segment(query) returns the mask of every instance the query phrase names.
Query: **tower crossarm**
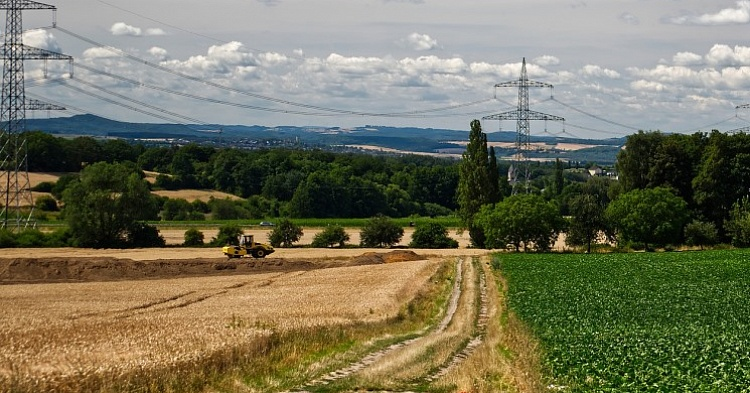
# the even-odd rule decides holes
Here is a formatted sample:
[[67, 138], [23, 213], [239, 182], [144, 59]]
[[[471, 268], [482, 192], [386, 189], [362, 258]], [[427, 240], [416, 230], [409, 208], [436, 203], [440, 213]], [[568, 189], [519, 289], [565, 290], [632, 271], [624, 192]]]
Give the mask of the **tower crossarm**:
[[18, 0], [14, 1], [4, 0], [0, 0], [0, 10], [5, 9], [3, 10], [13, 9], [32, 10], [49, 9], [56, 10], [55, 6], [38, 2], [25, 0]]
[[526, 80], [518, 80], [514, 81], [503, 82], [499, 83], [494, 86], [495, 88], [508, 87], [531, 87], [550, 88], [554, 88], [554, 86], [550, 84], [542, 82]]
[[521, 111], [515, 110], [492, 115], [489, 115], [482, 118], [484, 120], [539, 120], [558, 121], [562, 122], [565, 121], [565, 118], [558, 116], [543, 113], [535, 111]]
[[[24, 45], [23, 48], [23, 58], [26, 60], [65, 60], [72, 61], [74, 57], [67, 55], [47, 50]], [[3, 49], [3, 54], [5, 53], [5, 49]]]
[[746, 109], [750, 108], [750, 104], [744, 104], [736, 106], [736, 109]]
[[47, 103], [37, 100], [29, 100], [27, 99], [25, 103], [25, 109], [28, 110], [66, 110], [66, 108], [61, 106]]

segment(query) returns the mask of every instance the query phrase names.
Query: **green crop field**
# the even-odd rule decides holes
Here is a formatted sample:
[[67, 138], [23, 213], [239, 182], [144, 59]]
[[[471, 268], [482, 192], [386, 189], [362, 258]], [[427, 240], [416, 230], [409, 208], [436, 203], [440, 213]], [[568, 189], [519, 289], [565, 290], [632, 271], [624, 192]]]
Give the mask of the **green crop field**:
[[494, 262], [508, 280], [510, 308], [528, 325], [543, 346], [543, 366], [551, 389], [568, 392], [750, 392], [750, 250], [582, 255], [564, 254], [498, 254]]

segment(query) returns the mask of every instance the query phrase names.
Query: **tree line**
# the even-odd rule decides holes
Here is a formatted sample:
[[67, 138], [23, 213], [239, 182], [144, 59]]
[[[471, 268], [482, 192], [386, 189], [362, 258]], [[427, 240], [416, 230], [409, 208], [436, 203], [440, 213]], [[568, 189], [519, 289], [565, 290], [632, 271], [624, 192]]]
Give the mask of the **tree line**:
[[510, 196], [501, 192], [499, 199], [495, 193], [499, 185], [486, 174], [495, 171], [492, 151], [488, 148], [478, 120], [471, 123], [470, 141], [460, 165], [460, 177], [458, 191], [459, 214], [465, 227], [469, 229], [473, 245], [480, 247], [549, 250], [560, 232], [565, 232], [568, 245], [583, 246], [590, 252], [592, 244], [605, 243], [637, 248], [670, 247], [682, 244], [705, 246], [722, 242], [744, 247], [750, 245], [750, 136], [743, 133], [728, 135], [717, 131], [687, 135], [642, 131], [627, 138], [625, 146], [618, 155], [616, 166], [617, 178], [592, 177], [584, 181], [570, 181], [558, 160], [542, 190], [532, 184], [530, 191]]

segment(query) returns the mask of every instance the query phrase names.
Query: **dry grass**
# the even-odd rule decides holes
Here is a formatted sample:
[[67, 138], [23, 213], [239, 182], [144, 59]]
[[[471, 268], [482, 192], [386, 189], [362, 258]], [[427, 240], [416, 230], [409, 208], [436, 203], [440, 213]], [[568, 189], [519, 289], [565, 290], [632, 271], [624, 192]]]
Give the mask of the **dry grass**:
[[488, 285], [488, 315], [491, 322], [487, 326], [487, 332], [481, 345], [468, 358], [439, 381], [444, 386], [454, 386], [465, 392], [508, 392], [531, 393], [546, 391], [541, 381], [540, 348], [538, 343], [523, 324], [508, 310], [505, 295], [505, 282], [500, 276], [492, 272], [488, 265], [489, 257], [483, 257], [483, 266], [489, 278], [495, 277], [496, 285]]
[[386, 388], [398, 388], [399, 384], [420, 379], [425, 377], [449, 362], [454, 354], [470, 340], [475, 328], [475, 323], [478, 311], [478, 300], [477, 295], [479, 288], [477, 265], [470, 262], [471, 258], [464, 258], [463, 265], [463, 278], [461, 282], [461, 293], [455, 313], [449, 324], [444, 328], [422, 337], [412, 345], [405, 346], [403, 350], [393, 352], [385, 356], [363, 373], [361, 377], [365, 386], [380, 385]]
[[[132, 389], [132, 383], [147, 391], [172, 390], [192, 390], [191, 382], [199, 386], [219, 374], [225, 376], [234, 361], [246, 361], [267, 352], [281, 336], [321, 329], [335, 332], [338, 327], [382, 322], [396, 317], [405, 303], [414, 297], [441, 264], [437, 259], [405, 263], [326, 269], [304, 272], [141, 281], [68, 284], [36, 284], [0, 286], [0, 307], [5, 314], [0, 327], [0, 391], [111, 391]], [[167, 375], [172, 379], [165, 382], [159, 378]]]

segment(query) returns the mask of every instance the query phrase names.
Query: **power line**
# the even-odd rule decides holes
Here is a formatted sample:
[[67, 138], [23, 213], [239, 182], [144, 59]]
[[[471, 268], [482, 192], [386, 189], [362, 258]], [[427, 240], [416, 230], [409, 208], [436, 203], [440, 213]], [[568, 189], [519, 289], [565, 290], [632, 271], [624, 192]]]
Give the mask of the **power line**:
[[[347, 110], [323, 107], [314, 105], [295, 102], [254, 93], [223, 85], [197, 77], [185, 74], [137, 57], [114, 47], [108, 46], [75, 33], [58, 25], [56, 28], [64, 33], [88, 43], [111, 51], [125, 58], [172, 75], [211, 87], [254, 98], [285, 105], [302, 108], [310, 110], [341, 115], [345, 115], [369, 117], [408, 117], [421, 114], [428, 113], [451, 110], [480, 104], [491, 101], [491, 99], [486, 99], [443, 107], [412, 111], [379, 113]], [[292, 111], [286, 110], [274, 110], [269, 107], [265, 110], [276, 111], [280, 113], [292, 113]], [[309, 115], [316, 115], [311, 113], [300, 112], [296, 114]]]

